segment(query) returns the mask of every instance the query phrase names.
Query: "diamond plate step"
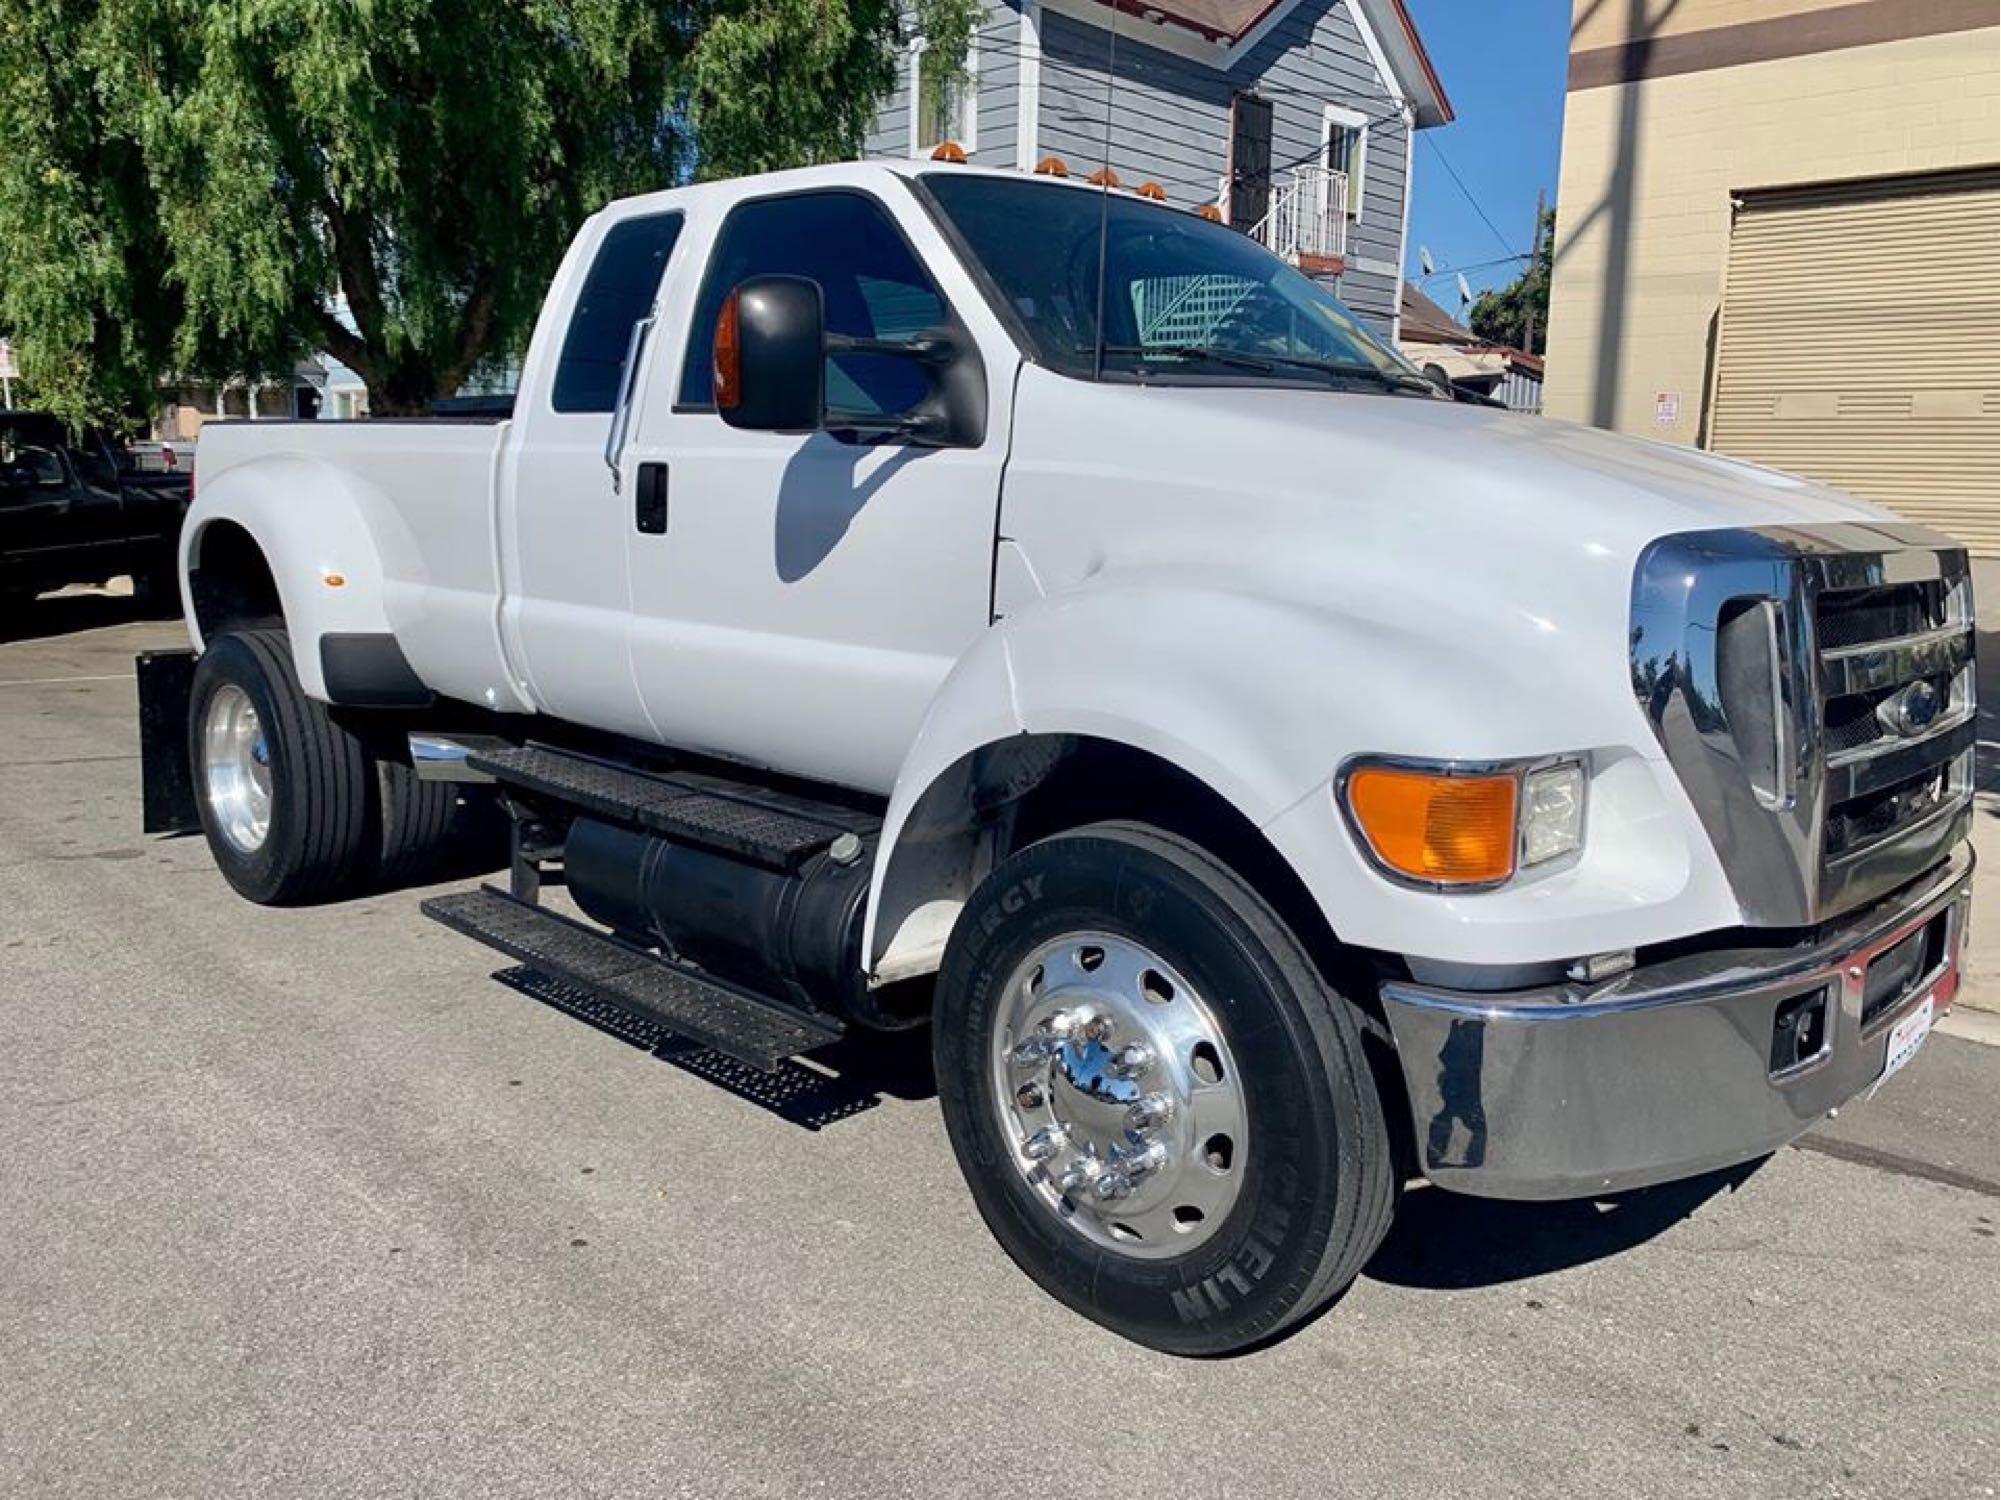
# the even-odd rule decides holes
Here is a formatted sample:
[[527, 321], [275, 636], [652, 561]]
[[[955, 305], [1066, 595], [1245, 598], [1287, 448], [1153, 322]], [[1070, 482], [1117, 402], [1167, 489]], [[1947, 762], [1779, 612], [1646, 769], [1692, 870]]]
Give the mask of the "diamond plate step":
[[425, 900], [421, 910], [432, 919], [552, 977], [589, 992], [601, 1004], [709, 1048], [764, 1072], [774, 1072], [785, 1059], [838, 1039], [843, 1029], [832, 1020], [807, 1014], [750, 991], [648, 954], [591, 928], [488, 887]]
[[747, 790], [741, 793], [694, 785], [674, 777], [636, 771], [548, 747], [531, 746], [469, 756], [467, 764], [505, 784], [554, 798], [608, 819], [789, 873], [845, 831], [870, 832], [880, 822], [831, 805], [822, 812], [799, 799]]

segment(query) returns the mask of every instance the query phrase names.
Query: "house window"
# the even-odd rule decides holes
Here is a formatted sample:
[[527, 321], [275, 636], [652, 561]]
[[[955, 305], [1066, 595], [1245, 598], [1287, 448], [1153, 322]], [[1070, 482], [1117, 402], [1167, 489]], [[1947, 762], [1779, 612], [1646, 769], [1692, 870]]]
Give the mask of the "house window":
[[912, 156], [927, 156], [939, 144], [951, 140], [971, 154], [977, 146], [977, 39], [969, 44], [963, 71], [954, 78], [939, 54], [934, 54], [921, 36], [910, 43], [907, 84], [910, 100], [910, 135]]
[[[1351, 219], [1359, 218], [1362, 206], [1367, 146], [1367, 117], [1359, 112], [1331, 105], [1324, 109], [1324, 142], [1323, 163], [1329, 170], [1345, 179], [1344, 213]], [[1331, 182], [1328, 189], [1330, 196], [1342, 190]]]

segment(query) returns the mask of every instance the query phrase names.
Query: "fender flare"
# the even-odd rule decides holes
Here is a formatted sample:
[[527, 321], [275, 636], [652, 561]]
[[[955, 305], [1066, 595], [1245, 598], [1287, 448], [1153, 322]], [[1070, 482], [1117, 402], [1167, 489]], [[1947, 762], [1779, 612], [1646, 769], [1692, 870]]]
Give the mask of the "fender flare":
[[331, 702], [323, 658], [325, 642], [347, 638], [395, 644], [384, 602], [383, 531], [388, 527], [391, 544], [403, 527], [392, 505], [372, 485], [326, 463], [289, 454], [247, 460], [204, 479], [182, 530], [179, 563], [187, 628], [197, 653], [206, 645], [192, 587], [205, 538], [217, 523], [232, 523], [250, 536], [269, 566], [290, 635], [300, 683], [310, 697]]
[[965, 788], [954, 783], [977, 758], [1021, 736], [1075, 736], [1116, 743], [1164, 761], [1201, 783], [1260, 830], [1328, 778], [1334, 768], [1325, 751], [1340, 735], [1324, 717], [1325, 693], [1291, 694], [1272, 673], [1243, 671], [1243, 642], [1255, 641], [1261, 660], [1299, 658], [1322, 651], [1336, 640], [1324, 615], [1285, 602], [1172, 581], [1136, 580], [1033, 604], [991, 629], [960, 659], [935, 696], [893, 788], [876, 860], [863, 950], [877, 983], [918, 974], [935, 967], [963, 899], [984, 870], [976, 853], [939, 845], [925, 828], [941, 809], [963, 808]]

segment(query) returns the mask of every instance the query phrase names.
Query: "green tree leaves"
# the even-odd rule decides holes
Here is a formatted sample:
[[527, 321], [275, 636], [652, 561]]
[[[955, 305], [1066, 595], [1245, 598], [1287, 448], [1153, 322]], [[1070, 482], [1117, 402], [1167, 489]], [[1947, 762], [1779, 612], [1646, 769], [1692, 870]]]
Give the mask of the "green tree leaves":
[[[521, 350], [554, 267], [581, 220], [611, 199], [684, 181], [852, 156], [893, 75], [902, 26], [893, 0], [492, 0], [482, 5], [438, 5], [429, 0], [9, 0], [0, 20], [0, 329], [13, 333], [33, 400], [77, 419], [149, 408], [166, 376], [286, 378], [297, 359], [324, 348], [365, 378], [376, 413], [412, 412], [457, 389], [480, 363]], [[963, 58], [979, 0], [924, 0], [915, 19], [938, 45]]]
[[[1552, 272], [1555, 211], [1547, 209], [1540, 229], [1538, 254], [1531, 265], [1506, 287], [1482, 293], [1470, 309], [1469, 322], [1473, 331], [1486, 341], [1513, 348], [1530, 347], [1530, 352], [1542, 354], [1546, 345], [1550, 284]], [[1523, 341], [1531, 331], [1530, 319], [1534, 320], [1528, 346]]]

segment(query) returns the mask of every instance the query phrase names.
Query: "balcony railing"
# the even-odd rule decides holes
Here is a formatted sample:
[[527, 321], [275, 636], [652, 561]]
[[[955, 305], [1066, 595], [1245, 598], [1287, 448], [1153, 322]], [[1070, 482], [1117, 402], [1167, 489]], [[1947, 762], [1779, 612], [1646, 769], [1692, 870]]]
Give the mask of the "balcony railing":
[[1256, 234], [1275, 254], [1307, 269], [1346, 256], [1348, 180], [1345, 173], [1318, 166], [1295, 167], [1288, 179], [1275, 183], [1269, 212]]
[[[1320, 166], [1302, 166], [1273, 181], [1267, 214], [1247, 232], [1282, 258], [1309, 271], [1334, 269], [1345, 256], [1349, 217], [1347, 173]], [[1226, 178], [1219, 194], [1219, 207], [1228, 215], [1229, 184]]]

